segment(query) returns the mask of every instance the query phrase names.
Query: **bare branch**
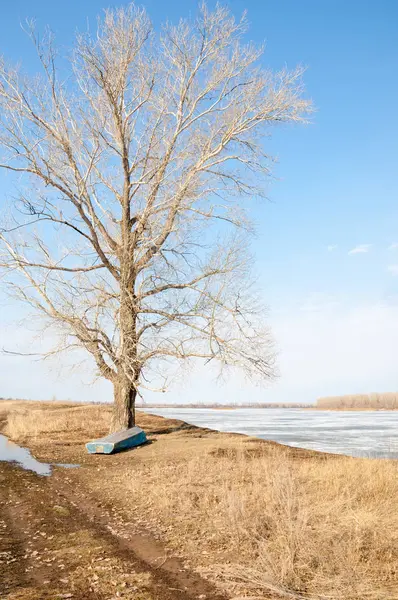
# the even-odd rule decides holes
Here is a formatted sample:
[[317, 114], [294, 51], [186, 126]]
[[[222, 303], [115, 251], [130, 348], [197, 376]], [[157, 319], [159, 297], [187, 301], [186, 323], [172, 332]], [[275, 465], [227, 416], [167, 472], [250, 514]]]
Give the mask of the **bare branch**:
[[274, 356], [270, 332], [262, 325], [263, 309], [253, 290], [247, 248], [252, 227], [246, 211], [252, 197], [263, 197], [272, 159], [264, 148], [274, 126], [283, 123], [302, 123], [311, 111], [311, 103], [302, 98], [302, 68], [274, 73], [261, 67], [262, 49], [241, 41], [248, 27], [244, 17], [237, 22], [226, 9], [219, 6], [212, 12], [203, 4], [197, 19], [166, 26], [161, 36], [155, 34], [144, 10], [132, 6], [105, 11], [95, 35], [78, 36], [69, 74], [59, 67], [52, 34], [39, 38], [31, 27], [29, 32], [41, 64], [41, 74], [32, 78], [0, 61], [0, 166], [22, 188], [0, 230], [0, 266], [10, 293], [29, 305], [60, 333], [62, 349], [79, 345], [93, 357], [100, 374], [114, 383], [116, 404], [114, 428], [132, 425], [134, 400], [141, 387], [164, 389], [170, 378], [170, 364], [179, 365], [184, 361], [218, 361], [221, 367], [241, 368], [248, 375], [270, 380], [274, 372]]

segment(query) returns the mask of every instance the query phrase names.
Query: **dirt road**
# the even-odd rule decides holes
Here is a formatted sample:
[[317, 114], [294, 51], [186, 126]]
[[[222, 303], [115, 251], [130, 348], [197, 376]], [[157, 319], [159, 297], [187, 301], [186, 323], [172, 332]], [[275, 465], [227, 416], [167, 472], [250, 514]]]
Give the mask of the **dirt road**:
[[218, 600], [223, 599], [209, 583], [185, 568], [181, 560], [168, 555], [161, 543], [144, 531], [140, 531], [114, 513], [111, 506], [100, 506], [88, 493], [69, 478], [65, 470], [57, 469], [51, 477], [42, 477], [8, 463], [0, 463], [0, 600], [74, 599], [115, 600], [119, 598], [139, 600], [186, 600], [196, 598]]

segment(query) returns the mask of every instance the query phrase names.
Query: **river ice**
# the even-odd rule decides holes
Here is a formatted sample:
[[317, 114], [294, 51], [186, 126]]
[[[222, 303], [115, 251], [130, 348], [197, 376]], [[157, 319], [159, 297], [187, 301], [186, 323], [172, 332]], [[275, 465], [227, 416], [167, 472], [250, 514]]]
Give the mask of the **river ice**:
[[398, 411], [326, 411], [302, 409], [247, 409], [241, 408], [233, 410], [172, 408], [144, 409], [144, 410], [161, 416], [179, 419], [195, 425], [208, 427], [220, 431], [241, 433], [279, 442], [283, 444], [326, 452], [374, 458], [398, 458]]

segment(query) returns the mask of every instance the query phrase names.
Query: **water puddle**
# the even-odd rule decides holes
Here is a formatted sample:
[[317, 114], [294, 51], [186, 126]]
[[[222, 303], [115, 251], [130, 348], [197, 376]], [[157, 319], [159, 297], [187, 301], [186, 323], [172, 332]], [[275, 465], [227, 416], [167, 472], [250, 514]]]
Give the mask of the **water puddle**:
[[23, 448], [12, 442], [5, 436], [0, 434], [0, 461], [16, 463], [24, 469], [32, 471], [42, 476], [50, 476], [52, 472], [52, 467], [57, 466], [65, 468], [75, 468], [80, 466], [76, 464], [66, 464], [58, 463], [52, 464], [40, 462], [31, 455], [29, 449]]

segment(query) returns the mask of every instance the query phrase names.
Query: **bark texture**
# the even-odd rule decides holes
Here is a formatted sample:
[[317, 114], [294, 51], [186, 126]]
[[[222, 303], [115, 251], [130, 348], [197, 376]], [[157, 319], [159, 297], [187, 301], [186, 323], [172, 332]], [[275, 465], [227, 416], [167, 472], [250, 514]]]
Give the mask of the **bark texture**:
[[120, 381], [114, 383], [114, 403], [113, 412], [110, 431], [111, 433], [125, 429], [127, 429], [135, 426], [135, 411], [136, 389], [129, 379], [125, 378], [120, 378]]

